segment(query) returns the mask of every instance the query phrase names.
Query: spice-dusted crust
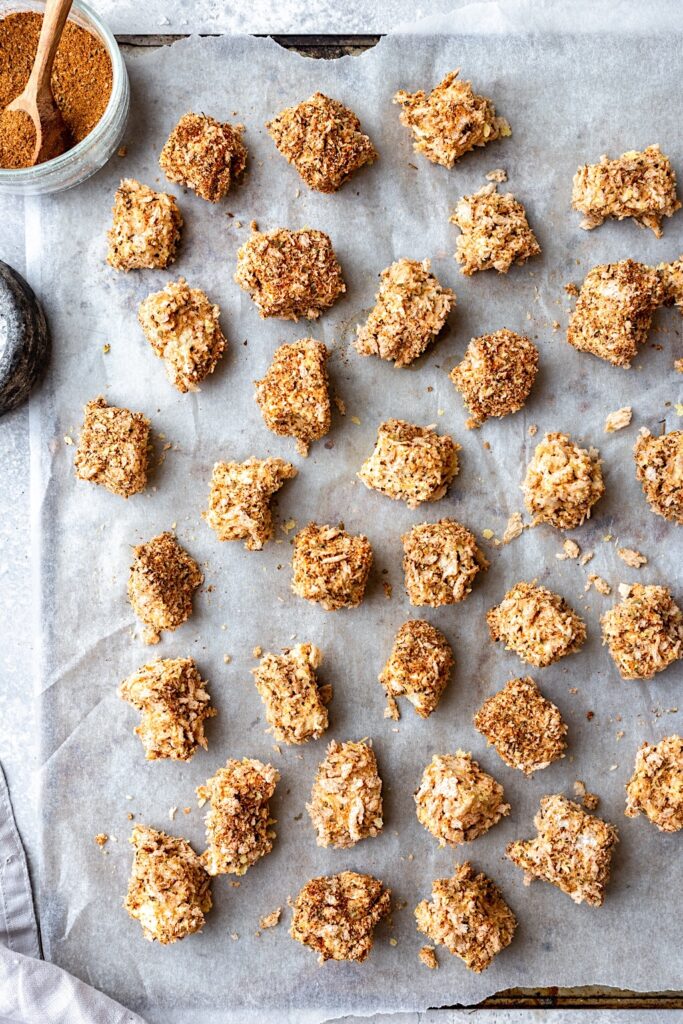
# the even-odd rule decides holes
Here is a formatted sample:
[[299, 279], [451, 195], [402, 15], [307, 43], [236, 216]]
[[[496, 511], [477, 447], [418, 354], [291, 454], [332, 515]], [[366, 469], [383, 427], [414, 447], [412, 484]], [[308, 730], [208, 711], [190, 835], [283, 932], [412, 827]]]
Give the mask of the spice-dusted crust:
[[511, 193], [499, 194], [495, 183], [490, 183], [472, 195], [461, 197], [450, 220], [462, 232], [457, 240], [455, 258], [465, 276], [470, 276], [479, 271], [494, 269], [501, 273], [507, 273], [513, 264], [523, 264], [530, 258], [540, 253], [541, 249], [528, 223], [524, 207]]
[[492, 777], [481, 769], [470, 753], [459, 750], [453, 755], [436, 755], [424, 770], [420, 785], [415, 795], [417, 819], [443, 845], [456, 846], [473, 840], [486, 832], [508, 813], [511, 808], [504, 801], [503, 787]]
[[107, 263], [115, 269], [122, 271], [145, 268], [166, 268], [175, 258], [183, 220], [175, 196], [154, 190], [132, 178], [123, 179], [115, 195], [112, 227], [108, 233]]
[[241, 139], [245, 126], [219, 122], [213, 118], [203, 114], [188, 113], [182, 117], [171, 133], [161, 152], [159, 163], [167, 178], [171, 181], [193, 189], [199, 197], [211, 202], [217, 202], [226, 195], [234, 181], [245, 169], [248, 152]]
[[506, 856], [525, 872], [525, 884], [529, 884], [535, 878], [543, 879], [558, 887], [577, 903], [587, 902], [590, 906], [601, 906], [604, 900], [604, 890], [609, 880], [612, 851], [618, 840], [617, 828], [587, 813], [577, 804], [558, 794], [543, 797], [534, 823], [539, 834], [535, 839], [514, 841], [506, 847]]
[[654, 311], [664, 301], [665, 292], [662, 280], [656, 269], [628, 259], [618, 263], [599, 265], [591, 269], [584, 280], [567, 328], [567, 340], [576, 349], [588, 352], [617, 366], [628, 368], [641, 345], [647, 341]]
[[279, 436], [288, 436], [296, 439], [298, 453], [305, 457], [312, 442], [321, 438], [328, 433], [331, 423], [331, 409], [326, 361], [331, 353], [324, 344], [307, 337], [299, 341], [279, 346], [275, 351], [272, 362], [263, 379], [256, 381], [255, 399], [261, 410], [267, 427]]
[[234, 279], [252, 297], [262, 318], [274, 317], [296, 321], [300, 318], [316, 319], [346, 291], [341, 269], [329, 237], [324, 232], [307, 228], [295, 231], [282, 228], [265, 233], [256, 231], [237, 252], [237, 267]]
[[663, 263], [658, 265], [657, 270], [663, 285], [664, 293], [664, 303], [668, 305], [676, 305], [683, 316], [683, 256], [679, 256], [679, 258], [669, 263]]
[[217, 462], [213, 468], [209, 497], [209, 506], [202, 516], [221, 541], [245, 540], [245, 547], [249, 550], [260, 550], [272, 536], [273, 528], [270, 502], [272, 497], [282, 486], [286, 480], [294, 478], [297, 474], [296, 468], [280, 458], [270, 458], [263, 460], [252, 457], [243, 463], [229, 462]]
[[300, 597], [319, 604], [328, 611], [356, 607], [362, 602], [373, 558], [371, 547], [365, 535], [349, 535], [341, 525], [337, 527], [310, 523], [296, 535], [294, 542], [292, 590]]
[[377, 836], [382, 828], [382, 782], [378, 772], [376, 758], [371, 746], [365, 740], [357, 742], [330, 742], [325, 759], [318, 766], [307, 810], [317, 834], [317, 845], [324, 847], [348, 848], [365, 838]]
[[405, 577], [405, 587], [411, 604], [418, 606], [426, 605], [435, 607], [457, 603], [465, 599], [470, 592], [475, 579], [479, 572], [488, 568], [488, 561], [478, 546], [474, 535], [466, 527], [454, 520], [445, 518], [435, 523], [424, 523], [416, 526], [402, 537], [404, 551], [403, 566]]
[[663, 832], [675, 832], [683, 829], [683, 739], [677, 735], [665, 737], [655, 746], [644, 742], [637, 753], [634, 772], [626, 788], [627, 794], [626, 817], [637, 817], [641, 811]]
[[683, 613], [674, 601], [668, 588], [663, 586], [646, 586], [634, 584], [626, 598], [604, 614], [601, 619], [603, 643], [607, 645], [622, 678], [629, 680], [638, 679], [650, 679], [683, 656]]
[[309, 188], [325, 193], [334, 193], [358, 169], [376, 159], [378, 155], [368, 136], [362, 133], [359, 119], [347, 106], [317, 91], [308, 100], [286, 109], [265, 125], [279, 151], [293, 165]]
[[220, 308], [212, 303], [201, 289], [190, 288], [182, 277], [176, 282], [170, 282], [160, 291], [149, 295], [139, 306], [138, 318], [145, 336], [157, 355], [164, 360], [169, 380], [182, 393], [199, 390], [199, 384], [214, 370], [225, 349], [227, 343], [219, 324]]
[[135, 849], [132, 871], [124, 906], [131, 918], [140, 922], [146, 939], [165, 945], [184, 938], [201, 930], [205, 922], [205, 916], [212, 907], [211, 880], [204, 868], [200, 858], [185, 839], [172, 836], [144, 825], [136, 825], [129, 840]]
[[376, 303], [364, 325], [358, 327], [354, 346], [362, 356], [374, 355], [393, 362], [397, 368], [408, 366], [420, 356], [441, 331], [456, 301], [455, 293], [444, 287], [430, 271], [431, 264], [427, 258], [423, 262], [401, 258], [380, 273], [380, 289], [376, 295]]
[[511, 135], [509, 124], [505, 119], [496, 115], [494, 106], [490, 100], [473, 92], [471, 82], [458, 80], [459, 69], [446, 74], [443, 80], [427, 94], [421, 90], [411, 94], [402, 89], [396, 93], [393, 101], [403, 107], [399, 120], [412, 131], [414, 150], [425, 155], [430, 161], [451, 168], [457, 159], [474, 148]]
[[208, 746], [204, 731], [204, 721], [218, 713], [210, 704], [210, 696], [193, 659], [187, 658], [171, 659], [156, 659], [146, 664], [121, 682], [117, 692], [119, 697], [141, 712], [141, 721], [134, 731], [141, 739], [147, 760], [168, 758], [187, 762], [201, 745], [206, 750]]
[[84, 420], [74, 461], [75, 474], [78, 478], [101, 485], [113, 493], [126, 498], [143, 490], [146, 486], [150, 449], [150, 421], [142, 414], [108, 405], [104, 397], [100, 396], [86, 404], [84, 411]]
[[280, 777], [276, 769], [255, 759], [244, 758], [240, 760], [230, 759], [204, 785], [197, 788], [200, 807], [208, 800], [210, 806], [205, 818], [208, 849], [201, 857], [209, 875], [228, 874], [242, 875], [259, 859], [271, 851], [275, 834], [271, 827], [274, 823], [270, 816], [269, 803]]
[[542, 695], [532, 678], [528, 676], [509, 680], [502, 690], [487, 699], [476, 714], [473, 721], [475, 727], [495, 749], [503, 761], [508, 765], [530, 775], [565, 756], [567, 727], [562, 719], [559, 709]]
[[517, 924], [516, 919], [494, 882], [482, 873], [476, 875], [469, 861], [457, 866], [453, 877], [433, 881], [431, 901], [424, 899], [415, 909], [416, 927], [434, 942], [446, 946], [450, 953], [460, 958], [470, 970], [480, 974], [489, 966], [497, 954], [511, 943]]
[[636, 476], [641, 483], [645, 496], [654, 512], [658, 515], [683, 525], [683, 431], [678, 430], [655, 436], [643, 428], [634, 448], [634, 456], [636, 467]]
[[537, 667], [545, 667], [565, 656], [579, 650], [586, 640], [586, 630], [584, 622], [569, 606], [563, 598], [544, 587], [527, 582], [519, 582], [507, 592], [499, 605], [489, 610], [487, 620], [492, 641], [503, 641], [506, 649], [515, 651], [522, 660]]
[[389, 914], [391, 907], [391, 892], [378, 880], [371, 876], [345, 870], [338, 875], [318, 877], [310, 880], [301, 890], [293, 904], [293, 917], [290, 932], [291, 937], [315, 951], [321, 964], [328, 960], [365, 961], [373, 945], [373, 931], [378, 922]]
[[526, 507], [533, 518], [533, 524], [547, 523], [559, 529], [568, 530], [578, 527], [590, 516], [593, 505], [601, 498], [605, 490], [598, 451], [582, 449], [565, 434], [555, 432], [547, 434], [537, 446], [528, 467], [522, 488]]
[[396, 634], [390, 656], [378, 678], [387, 693], [386, 716], [397, 720], [400, 716], [396, 698], [405, 696], [414, 707], [417, 714], [424, 719], [428, 718], [436, 708], [449, 680], [454, 662], [453, 652], [445, 636], [437, 629], [425, 620], [409, 620], [402, 625]]
[[436, 501], [443, 497], [459, 469], [457, 453], [460, 447], [449, 435], [439, 435], [433, 426], [422, 427], [397, 419], [391, 419], [379, 425], [376, 445], [373, 453], [363, 464], [358, 475], [365, 485], [395, 500], [404, 500], [409, 508], [417, 508], [421, 503]]
[[468, 428], [478, 427], [490, 417], [502, 417], [518, 411], [522, 408], [534, 384], [538, 367], [538, 350], [529, 338], [506, 329], [502, 329], [493, 333], [472, 339], [460, 364], [454, 368], [450, 375], [451, 381], [462, 395], [472, 417], [467, 423]]
[[174, 630], [188, 619], [192, 613], [192, 601], [195, 590], [203, 581], [203, 575], [194, 559], [180, 546], [172, 533], [165, 532], [132, 549], [134, 556], [128, 583], [128, 596], [134, 612], [146, 627], [145, 643], [157, 643], [162, 630]]
[[320, 686], [316, 672], [322, 661], [322, 652], [311, 643], [304, 643], [285, 650], [279, 655], [268, 653], [263, 656], [257, 668], [252, 670], [257, 690], [266, 708], [266, 718], [277, 741], [292, 744], [300, 744], [320, 737], [328, 728], [328, 712], [326, 706], [332, 698], [331, 686]]
[[658, 145], [651, 145], [643, 151], [629, 151], [614, 159], [602, 156], [599, 163], [580, 166], [573, 179], [572, 202], [573, 208], [586, 215], [580, 227], [589, 230], [601, 225], [606, 218], [622, 219], [632, 217], [643, 227], [650, 228], [658, 238], [662, 236], [662, 219], [673, 215], [682, 206], [676, 195], [676, 176], [668, 157], [662, 153]]

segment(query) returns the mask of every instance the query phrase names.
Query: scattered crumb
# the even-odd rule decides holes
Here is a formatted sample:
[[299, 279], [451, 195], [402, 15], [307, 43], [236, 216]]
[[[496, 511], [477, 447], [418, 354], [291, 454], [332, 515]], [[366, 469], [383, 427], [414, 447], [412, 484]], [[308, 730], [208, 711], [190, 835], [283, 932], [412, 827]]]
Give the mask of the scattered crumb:
[[259, 929], [264, 930], [276, 927], [279, 923], [281, 916], [282, 908], [278, 907], [273, 911], [259, 920]]
[[618, 548], [617, 551], [618, 556], [631, 568], [640, 568], [642, 565], [647, 564], [647, 558], [639, 552], [633, 549], [625, 548]]
[[435, 950], [433, 946], [422, 946], [418, 955], [421, 962], [431, 970], [438, 969], [439, 965]]
[[591, 573], [589, 576], [584, 588], [584, 592], [588, 592], [592, 585], [601, 595], [608, 596], [611, 592], [611, 587], [604, 579], [595, 573]]
[[610, 433], [615, 432], [626, 427], [631, 423], [632, 415], [632, 408], [628, 406], [619, 409], [608, 414], [604, 426], [604, 433]]
[[556, 554], [556, 558], [559, 560], [575, 559], [579, 557], [581, 550], [578, 544], [574, 540], [568, 539], [563, 542], [563, 551]]
[[108, 834], [102, 833], [98, 833], [94, 838], [95, 843], [102, 848], [108, 842], [109, 838]]
[[573, 786], [575, 794], [580, 798], [583, 805], [587, 810], [595, 810], [599, 803], [599, 797], [595, 794], [588, 792], [584, 783], [581, 779], [577, 779]]
[[521, 535], [525, 527], [523, 522], [521, 512], [515, 511], [509, 517], [505, 531], [502, 538], [503, 544], [507, 544]]
[[485, 176], [487, 180], [499, 183], [507, 182], [508, 178], [506, 170], [501, 168], [498, 168], [488, 172]]

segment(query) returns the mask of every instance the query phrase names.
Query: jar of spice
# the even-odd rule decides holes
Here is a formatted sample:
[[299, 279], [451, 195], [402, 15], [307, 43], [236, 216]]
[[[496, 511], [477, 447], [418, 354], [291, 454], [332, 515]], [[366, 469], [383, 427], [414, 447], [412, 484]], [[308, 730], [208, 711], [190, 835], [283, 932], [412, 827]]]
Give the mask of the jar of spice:
[[[72, 146], [58, 157], [33, 167], [9, 166], [0, 167], [0, 194], [35, 195], [59, 192], [77, 185], [100, 169], [120, 146], [127, 121], [130, 98], [128, 75], [116, 40], [98, 16], [84, 3], [74, 0], [53, 72], [53, 92], [71, 133]], [[0, 104], [2, 108], [14, 98], [10, 92], [20, 92], [31, 67], [44, 6], [39, 0], [0, 0]], [[22, 135], [23, 124], [0, 118], [0, 164], [25, 163], [22, 147], [30, 146], [31, 140]]]

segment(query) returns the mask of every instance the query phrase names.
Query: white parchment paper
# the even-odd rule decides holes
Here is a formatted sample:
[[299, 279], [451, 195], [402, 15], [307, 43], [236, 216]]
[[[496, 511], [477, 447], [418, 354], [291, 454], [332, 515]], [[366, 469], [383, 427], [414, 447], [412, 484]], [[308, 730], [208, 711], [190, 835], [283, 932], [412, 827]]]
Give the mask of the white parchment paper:
[[[682, 173], [680, 34], [619, 31], [532, 31], [506, 7], [496, 9], [495, 32], [476, 13], [438, 34], [390, 37], [362, 57], [327, 62], [304, 59], [264, 39], [192, 39], [129, 59], [134, 98], [126, 153], [80, 189], [28, 207], [29, 275], [51, 321], [56, 352], [49, 381], [32, 407], [33, 490], [41, 602], [42, 873], [39, 906], [46, 955], [154, 1021], [316, 1020], [335, 1015], [470, 1004], [508, 986], [598, 984], [655, 990], [681, 987], [680, 902], [683, 880], [680, 836], [662, 836], [645, 820], [624, 819], [624, 790], [639, 744], [680, 730], [681, 668], [675, 666], [651, 683], [622, 683], [600, 641], [598, 617], [615, 600], [583, 589], [591, 570], [610, 581], [667, 582], [683, 600], [678, 528], [651, 513], [634, 478], [631, 450], [639, 427], [675, 429], [681, 320], [675, 311], [661, 311], [649, 344], [627, 372], [572, 350], [563, 339], [569, 301], [562, 287], [599, 262], [631, 257], [657, 263], [683, 250], [683, 212], [667, 223], [662, 241], [627, 221], [584, 233], [570, 207], [571, 178], [579, 162], [659, 142]], [[203, 827], [193, 790], [231, 756], [269, 759], [283, 774], [273, 805], [278, 835], [274, 850], [235, 886], [216, 878], [213, 908], [203, 933], [168, 949], [149, 944], [121, 907], [131, 862], [129, 817], [185, 836], [203, 850]], [[488, 639], [484, 614], [516, 580], [536, 578], [564, 595], [588, 620], [589, 641], [581, 652], [533, 675], [570, 725], [568, 757], [528, 780], [505, 766], [470, 723], [482, 700], [527, 668]], [[542, 794], [571, 791], [577, 777], [601, 797], [599, 813], [619, 826], [621, 839], [604, 908], [577, 907], [561, 892], [538, 881], [530, 889], [503, 855], [507, 841], [528, 835]], [[316, 324], [263, 321], [233, 280], [236, 253], [254, 218], [261, 228], [313, 226], [329, 232], [344, 270], [348, 294]], [[607, 492], [589, 523], [571, 536], [596, 556], [587, 567], [556, 559], [563, 537], [548, 527], [529, 531], [504, 549], [482, 539], [484, 529], [501, 538], [509, 513], [522, 508], [519, 486], [536, 441], [546, 430], [564, 430], [602, 451]], [[514, 942], [480, 978], [442, 950], [438, 973], [421, 967], [412, 909], [464, 857], [497, 880], [520, 922]], [[459, 297], [447, 334], [409, 371], [356, 355], [350, 341], [373, 302], [378, 272], [400, 256], [432, 259], [435, 272]], [[117, 683], [151, 656], [193, 656], [207, 680], [219, 715], [208, 727], [209, 747], [187, 764], [145, 763], [133, 711], [114, 695]], [[309, 877], [348, 868], [371, 872], [391, 887], [398, 908], [380, 928], [368, 963], [318, 966], [313, 953], [289, 939], [287, 901]], [[381, 157], [332, 197], [310, 193], [276, 151], [263, 126], [268, 117], [319, 88], [353, 107]], [[331, 384], [348, 408], [306, 460], [266, 429], [251, 394], [278, 344], [308, 334], [332, 347]], [[512, 123], [513, 137], [468, 155], [450, 172], [415, 155], [390, 98], [398, 88], [430, 87], [457, 65]], [[181, 274], [220, 304], [229, 352], [198, 395], [176, 394], [137, 325], [136, 306], [149, 293]], [[381, 836], [345, 852], [317, 848], [304, 805], [328, 740], [372, 736], [384, 784], [386, 826]], [[82, 406], [97, 394], [150, 416], [155, 431], [173, 445], [145, 493], [126, 502], [73, 478], [72, 461]], [[463, 445], [461, 471], [445, 500], [414, 512], [364, 488], [354, 475], [373, 446], [378, 423], [391, 416], [437, 425]], [[466, 748], [503, 783], [512, 814], [461, 852], [441, 848], [415, 819], [412, 794], [431, 755]], [[318, 742], [275, 753], [251, 677], [253, 647], [277, 650], [295, 639], [315, 642], [325, 653], [320, 678], [335, 685], [329, 734]], [[465, 280], [452, 258], [457, 232], [447, 219], [459, 195], [478, 189], [496, 167], [504, 167], [544, 250], [541, 257], [503, 277], [489, 272]], [[447, 375], [472, 337], [504, 326], [531, 334], [542, 352], [539, 379], [524, 412], [471, 433], [463, 427], [467, 414]], [[213, 461], [271, 454], [291, 458], [300, 472], [277, 496], [277, 541], [258, 554], [218, 541], [201, 519]], [[356, 610], [329, 614], [290, 593], [290, 539], [279, 523], [338, 522], [369, 536], [376, 561], [365, 602]], [[125, 593], [132, 546], [175, 524], [179, 539], [204, 567], [206, 581], [190, 621], [154, 649], [144, 647]], [[450, 514], [476, 531], [492, 563], [464, 604], [444, 609], [411, 609], [403, 592], [400, 537], [412, 524]], [[217, 207], [164, 182], [156, 159], [169, 130], [188, 109], [247, 124], [248, 178]], [[128, 175], [177, 193], [185, 221], [181, 255], [171, 271], [117, 274], [103, 262], [111, 203], [119, 178]], [[445, 632], [455, 649], [457, 669], [438, 710], [426, 723], [405, 709], [398, 724], [383, 719], [384, 694], [376, 679], [402, 621], [422, 614]], [[603, 435], [604, 416], [625, 404], [635, 410], [630, 429]], [[630, 571], [616, 556], [617, 541], [647, 554], [646, 567]], [[259, 917], [282, 905], [281, 926], [256, 937]], [[100, 831], [113, 837], [102, 853], [92, 840]]]

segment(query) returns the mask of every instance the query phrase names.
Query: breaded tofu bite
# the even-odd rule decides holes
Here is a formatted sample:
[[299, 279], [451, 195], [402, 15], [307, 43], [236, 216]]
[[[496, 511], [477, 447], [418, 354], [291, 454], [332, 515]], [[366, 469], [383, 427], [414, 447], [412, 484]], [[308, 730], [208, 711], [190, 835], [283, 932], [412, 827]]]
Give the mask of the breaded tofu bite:
[[188, 113], [182, 117], [171, 133], [161, 152], [159, 163], [168, 180], [190, 188], [200, 197], [216, 204], [226, 195], [237, 177], [244, 171], [247, 159], [247, 150], [242, 141], [244, 126], [222, 123], [207, 115]]
[[134, 179], [129, 178], [121, 181], [114, 200], [112, 226], [108, 234], [107, 263], [116, 270], [125, 272], [136, 269], [164, 269], [175, 260], [183, 220], [176, 200], [173, 195], [155, 191]]
[[458, 80], [459, 69], [446, 74], [442, 81], [427, 94], [422, 89], [412, 94], [402, 89], [395, 94], [393, 102], [401, 105], [400, 121], [412, 132], [414, 150], [424, 155], [432, 162], [450, 168], [465, 153], [511, 134], [510, 126], [504, 118], [497, 116], [492, 101], [486, 97], [474, 93], [471, 82]]
[[567, 328], [567, 340], [575, 349], [587, 352], [616, 366], [629, 368], [641, 345], [647, 341], [654, 311], [665, 300], [665, 290], [660, 276], [655, 268], [628, 259], [617, 263], [599, 265], [591, 269], [584, 280]]
[[204, 721], [218, 713], [212, 706], [209, 694], [193, 659], [189, 658], [156, 659], [146, 664], [121, 682], [117, 692], [119, 697], [141, 712], [141, 721], [134, 731], [141, 739], [147, 760], [166, 759], [189, 761], [199, 746], [207, 749], [208, 745], [204, 730]]
[[292, 591], [306, 600], [319, 604], [328, 611], [357, 607], [362, 602], [373, 559], [370, 543], [364, 535], [351, 535], [340, 526], [323, 525], [311, 522], [296, 535], [294, 542]]
[[382, 805], [382, 785], [374, 752], [366, 740], [355, 742], [330, 742], [325, 759], [318, 766], [307, 809], [316, 832], [317, 845], [322, 847], [349, 848], [364, 839], [377, 836], [383, 828]]
[[668, 587], [636, 584], [631, 586], [627, 597], [603, 615], [601, 619], [603, 643], [607, 645], [610, 653], [622, 678], [628, 680], [648, 680], [683, 657], [683, 613], [674, 601]]
[[510, 807], [504, 800], [503, 787], [491, 776], [482, 770], [471, 754], [458, 749], [454, 755], [435, 756], [425, 769], [415, 799], [418, 820], [441, 844], [455, 846], [472, 841], [485, 833], [503, 817], [509, 813]]
[[428, 718], [436, 708], [447, 685], [452, 671], [454, 660], [452, 649], [445, 636], [426, 620], [409, 620], [403, 624], [397, 632], [389, 658], [378, 678], [385, 690], [387, 698], [385, 717], [399, 720], [400, 714], [396, 698], [405, 697], [413, 705], [418, 716], [424, 719]]
[[369, 137], [362, 132], [359, 119], [347, 106], [317, 91], [307, 100], [285, 109], [265, 125], [279, 152], [293, 165], [309, 188], [324, 193], [335, 193], [354, 172], [376, 160], [378, 155]]
[[506, 329], [472, 339], [461, 362], [450, 372], [450, 378], [456, 388], [462, 395], [471, 417], [465, 425], [469, 428], [477, 428], [490, 417], [500, 418], [519, 411], [524, 405], [536, 378], [538, 367], [538, 350], [529, 338]]
[[451, 954], [460, 958], [469, 970], [479, 974], [489, 966], [497, 954], [511, 943], [517, 924], [515, 917], [495, 883], [482, 873], [477, 875], [468, 861], [456, 866], [454, 877], [435, 880], [432, 885], [431, 900], [425, 899], [415, 909], [417, 928], [434, 942], [445, 946]]
[[677, 430], [654, 437], [648, 430], [642, 429], [634, 448], [634, 455], [637, 479], [641, 482], [644, 494], [652, 509], [656, 514], [683, 526], [683, 431]]
[[361, 356], [375, 356], [393, 362], [396, 368], [406, 367], [417, 360], [443, 329], [449, 314], [456, 304], [455, 292], [442, 286], [431, 270], [430, 259], [421, 261], [402, 258], [393, 263], [380, 274], [380, 289], [375, 297], [376, 302], [365, 324], [358, 326], [354, 346]]
[[511, 193], [499, 194], [495, 183], [490, 183], [475, 193], [461, 198], [449, 220], [460, 229], [461, 234], [457, 240], [455, 258], [465, 276], [470, 276], [479, 271], [494, 269], [501, 273], [507, 273], [513, 264], [522, 264], [542, 251], [529, 225], [524, 207]]
[[266, 653], [252, 672], [258, 692], [264, 704], [268, 723], [276, 741], [291, 744], [300, 744], [312, 739], [317, 739], [328, 729], [328, 712], [326, 706], [332, 698], [332, 687], [320, 685], [316, 672], [322, 661], [322, 653], [314, 644], [300, 643], [290, 649], [286, 647], [280, 655]]
[[315, 951], [321, 964], [328, 960], [364, 962], [372, 948], [374, 928], [391, 911], [391, 892], [378, 880], [372, 876], [351, 871], [345, 871], [337, 875], [313, 878], [301, 889], [293, 904], [293, 915], [290, 933], [291, 937]]
[[74, 460], [75, 475], [79, 478], [102, 486], [114, 494], [127, 498], [142, 491], [146, 487], [150, 456], [150, 421], [142, 413], [132, 412], [125, 408], [109, 406], [104, 397], [100, 396], [86, 404], [84, 411], [84, 419]]
[[272, 362], [264, 378], [256, 381], [255, 399], [260, 408], [268, 429], [280, 436], [296, 438], [297, 453], [305, 457], [312, 442], [321, 438], [329, 432], [331, 421], [331, 409], [326, 361], [331, 353], [322, 342], [307, 338], [299, 341], [282, 345], [275, 351]]
[[546, 523], [560, 530], [571, 530], [581, 525], [590, 517], [592, 508], [605, 492], [599, 455], [596, 449], [583, 449], [566, 434], [555, 432], [547, 434], [537, 446], [527, 469], [522, 488], [526, 508], [533, 518], [532, 525]]
[[404, 500], [409, 508], [417, 508], [421, 503], [437, 501], [442, 498], [459, 470], [457, 453], [461, 447], [447, 434], [439, 435], [433, 426], [420, 427], [400, 419], [391, 419], [379, 425], [376, 445], [372, 454], [363, 464], [358, 476], [369, 489], [373, 489], [395, 500]]
[[585, 902], [592, 906], [601, 906], [604, 901], [604, 891], [609, 879], [613, 848], [618, 841], [617, 828], [587, 813], [577, 804], [558, 794], [542, 797], [534, 823], [538, 833], [536, 838], [511, 842], [506, 849], [506, 856], [525, 872], [525, 885], [537, 877], [554, 885], [567, 894], [577, 903]]
[[297, 474], [296, 468], [280, 458], [258, 459], [253, 457], [243, 462], [219, 462], [214, 465], [211, 480], [208, 509], [202, 514], [206, 522], [216, 533], [220, 541], [244, 540], [247, 550], [261, 550], [266, 542], [272, 538], [273, 529], [272, 514], [270, 505], [272, 496], [281, 488], [286, 480], [294, 478]]
[[140, 922], [146, 939], [165, 945], [175, 942], [201, 930], [205, 922], [205, 916], [212, 907], [211, 880], [204, 868], [201, 860], [186, 840], [143, 825], [135, 825], [130, 840], [135, 850], [132, 871], [124, 906], [131, 918]]
[[509, 680], [501, 690], [486, 700], [474, 717], [473, 724], [508, 766], [520, 770], [528, 776], [565, 756], [567, 727], [558, 708], [542, 695], [533, 679], [529, 676]]
[[514, 651], [523, 661], [537, 667], [545, 667], [580, 649], [586, 640], [586, 625], [561, 596], [534, 582], [522, 582], [518, 583], [507, 592], [500, 604], [489, 610], [486, 617], [492, 641], [502, 641], [506, 649]]
[[643, 151], [629, 151], [612, 160], [603, 154], [598, 164], [581, 165], [573, 178], [572, 207], [586, 216], [580, 227], [589, 230], [601, 225], [608, 218], [618, 219], [633, 218], [642, 227], [650, 228], [658, 239], [662, 234], [662, 219], [673, 215], [681, 206], [676, 193], [676, 176], [668, 157], [662, 153], [658, 145], [651, 145]]
[[182, 277], [176, 282], [171, 282], [160, 291], [149, 295], [139, 306], [138, 319], [147, 340], [156, 354], [164, 360], [169, 381], [182, 393], [199, 390], [199, 384], [214, 371], [225, 350], [227, 343], [219, 322], [220, 312], [218, 305], [212, 303], [201, 289], [190, 288]]
[[237, 284], [251, 296], [262, 318], [273, 317], [296, 321], [300, 318], [316, 319], [346, 291], [341, 268], [328, 235], [321, 231], [307, 228], [295, 231], [282, 228], [265, 233], [255, 231], [238, 251], [236, 272], [234, 278]]
[[444, 518], [435, 523], [424, 523], [414, 527], [402, 537], [404, 552], [403, 565], [406, 591], [412, 605], [436, 607], [458, 603], [467, 597], [479, 572], [488, 568], [489, 563], [478, 545], [474, 534], [456, 520]]
[[660, 831], [673, 833], [683, 829], [683, 739], [677, 735], [665, 737], [657, 744], [643, 743], [637, 752], [634, 773], [626, 787], [627, 794], [626, 817], [637, 817], [642, 811]]
[[269, 802], [275, 791], [280, 775], [277, 769], [256, 759], [243, 758], [242, 760], [230, 759], [204, 785], [196, 788], [200, 806], [209, 801], [209, 809], [205, 818], [205, 825], [208, 849], [201, 857], [209, 875], [230, 874], [241, 876], [257, 861], [271, 851], [275, 834], [271, 826], [276, 822], [271, 818]]
[[134, 558], [131, 566], [128, 584], [128, 595], [133, 610], [145, 627], [145, 643], [157, 643], [162, 630], [175, 630], [191, 616], [194, 592], [201, 584], [204, 578], [195, 560], [181, 547], [172, 533], [167, 531], [138, 546], [133, 549]]

